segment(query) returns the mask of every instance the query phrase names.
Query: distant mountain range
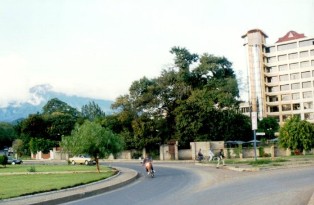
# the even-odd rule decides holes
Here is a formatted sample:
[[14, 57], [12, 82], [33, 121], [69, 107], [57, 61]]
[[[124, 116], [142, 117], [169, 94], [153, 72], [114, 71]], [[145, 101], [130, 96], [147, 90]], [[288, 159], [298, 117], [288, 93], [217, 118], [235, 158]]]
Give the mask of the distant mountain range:
[[63, 93], [51, 91], [52, 87], [47, 84], [43, 85], [38, 85], [29, 89], [30, 95], [31, 93], [31, 98], [26, 102], [19, 103], [15, 102], [11, 102], [7, 107], [0, 108], [0, 122], [13, 122], [20, 119], [27, 118], [29, 114], [41, 113], [44, 105], [51, 99], [56, 98], [81, 111], [82, 106], [87, 104], [93, 101], [100, 106], [100, 107], [106, 114], [110, 114], [113, 112], [110, 107], [113, 102], [114, 101], [97, 99], [75, 96], [70, 96]]

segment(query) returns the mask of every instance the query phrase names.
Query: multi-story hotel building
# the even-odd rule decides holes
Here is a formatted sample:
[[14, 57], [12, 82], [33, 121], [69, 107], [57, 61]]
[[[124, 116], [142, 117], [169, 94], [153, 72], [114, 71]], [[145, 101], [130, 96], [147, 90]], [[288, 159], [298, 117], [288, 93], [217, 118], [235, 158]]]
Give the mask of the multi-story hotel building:
[[266, 42], [267, 35], [262, 31], [258, 29], [254, 29], [249, 31], [241, 37], [245, 40], [245, 45], [247, 53], [248, 76], [249, 82], [249, 98], [252, 111], [257, 113], [258, 118], [269, 117], [276, 117], [281, 125], [291, 116], [296, 115], [300, 116], [302, 120], [307, 120], [314, 123], [314, 37], [311, 38], [293, 31], [289, 31], [286, 35], [278, 39], [276, 43], [268, 45]]

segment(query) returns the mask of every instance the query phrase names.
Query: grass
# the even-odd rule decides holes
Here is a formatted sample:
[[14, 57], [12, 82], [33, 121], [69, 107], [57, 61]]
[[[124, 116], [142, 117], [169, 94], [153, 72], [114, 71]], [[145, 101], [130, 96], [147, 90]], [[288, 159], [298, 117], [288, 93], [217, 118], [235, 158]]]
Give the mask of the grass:
[[[247, 165], [255, 167], [275, 166], [282, 166], [286, 163], [288, 162], [301, 160], [301, 161], [305, 162], [314, 160], [314, 155], [312, 154], [308, 155], [295, 155], [287, 157], [282, 157], [273, 159], [269, 158], [259, 158], [256, 160], [252, 159], [237, 159], [239, 158], [231, 159], [225, 159], [225, 163], [227, 164], [240, 165]], [[211, 161], [210, 163], [217, 163], [217, 161]], [[206, 160], [204, 163], [208, 163]]]
[[290, 160], [279, 158], [278, 158], [273, 160], [271, 159], [259, 159], [255, 161], [256, 160], [252, 161], [249, 161], [248, 164], [254, 166], [258, 166], [270, 164], [276, 166], [280, 166], [279, 162], [280, 163], [285, 162]]
[[[20, 172], [28, 172], [28, 171], [31, 167], [35, 167], [37, 173], [38, 172], [51, 172], [74, 171], [92, 171], [90, 172], [96, 171], [96, 166], [74, 165], [76, 166], [70, 165], [48, 165], [50, 164], [44, 165], [28, 165], [25, 164], [21, 165], [6, 165], [6, 168], [0, 166], [0, 175], [1, 173]], [[103, 171], [107, 169], [107, 168], [103, 166], [100, 168], [102, 172]]]
[[101, 166], [101, 172], [97, 174], [95, 166], [81, 166], [59, 165], [31, 165], [35, 168], [35, 172], [30, 172], [26, 171], [32, 166], [28, 165], [8, 165], [6, 168], [2, 167], [0, 169], [0, 185], [0, 199], [4, 199], [27, 195], [44, 192], [58, 190], [77, 186], [101, 180], [109, 177], [114, 175], [117, 172], [109, 167]]

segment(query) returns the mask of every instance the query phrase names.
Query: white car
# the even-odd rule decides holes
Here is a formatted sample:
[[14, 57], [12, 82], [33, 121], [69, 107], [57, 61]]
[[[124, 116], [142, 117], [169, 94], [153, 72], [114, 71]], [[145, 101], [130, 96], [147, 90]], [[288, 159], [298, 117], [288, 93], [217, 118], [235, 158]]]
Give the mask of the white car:
[[90, 157], [86, 155], [80, 155], [76, 156], [69, 158], [69, 160], [72, 165], [79, 164], [86, 164], [84, 165], [94, 164], [96, 163], [95, 160], [94, 160]]

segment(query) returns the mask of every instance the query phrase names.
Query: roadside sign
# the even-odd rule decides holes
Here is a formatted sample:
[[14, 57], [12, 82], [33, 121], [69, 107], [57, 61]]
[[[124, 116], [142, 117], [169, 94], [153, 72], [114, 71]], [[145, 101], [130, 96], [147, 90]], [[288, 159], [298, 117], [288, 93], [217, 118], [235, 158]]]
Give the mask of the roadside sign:
[[260, 135], [261, 136], [265, 135], [265, 132], [257, 132], [256, 135]]
[[252, 130], [257, 130], [257, 112], [253, 112], [251, 113], [252, 115], [251, 114], [252, 120], [251, 118], [252, 121]]

